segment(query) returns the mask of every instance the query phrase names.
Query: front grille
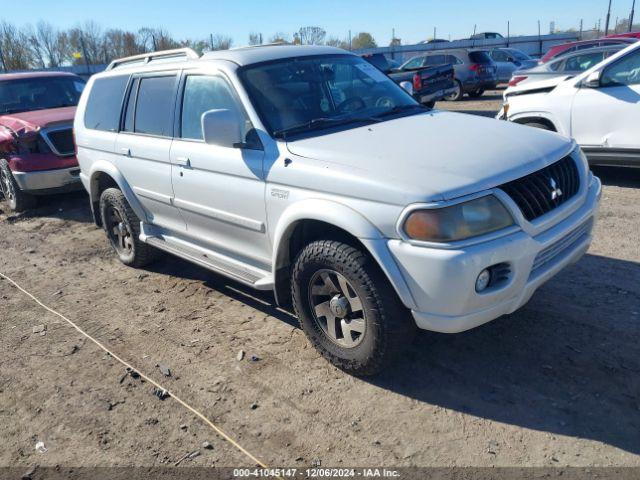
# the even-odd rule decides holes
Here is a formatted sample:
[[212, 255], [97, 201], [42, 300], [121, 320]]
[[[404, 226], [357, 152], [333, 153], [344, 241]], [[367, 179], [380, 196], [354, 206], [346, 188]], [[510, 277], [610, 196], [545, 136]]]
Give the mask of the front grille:
[[52, 150], [58, 155], [65, 156], [74, 154], [75, 147], [74, 146], [72, 128], [66, 128], [64, 129], [56, 130], [45, 132], [43, 132], [43, 135], [48, 142]]
[[555, 209], [575, 196], [579, 190], [580, 184], [580, 175], [575, 162], [570, 155], [543, 169], [521, 178], [498, 187], [508, 194], [518, 206], [527, 220], [532, 221]]
[[535, 276], [538, 270], [542, 268], [564, 253], [570, 251], [576, 246], [581, 243], [591, 234], [594, 223], [592, 218], [553, 244], [538, 253], [533, 263], [531, 276]]

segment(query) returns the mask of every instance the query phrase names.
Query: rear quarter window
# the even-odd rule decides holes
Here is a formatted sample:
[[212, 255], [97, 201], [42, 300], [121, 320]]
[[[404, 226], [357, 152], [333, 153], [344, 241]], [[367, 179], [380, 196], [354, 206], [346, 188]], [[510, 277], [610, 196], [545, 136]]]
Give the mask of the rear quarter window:
[[95, 80], [89, 94], [85, 111], [84, 120], [85, 127], [90, 129], [114, 132], [118, 130], [123, 96], [129, 79], [129, 75], [123, 76], [103, 78]]
[[481, 64], [488, 64], [492, 63], [492, 62], [491, 58], [487, 52], [483, 51], [475, 51], [469, 53], [469, 57], [471, 61], [471, 62]]

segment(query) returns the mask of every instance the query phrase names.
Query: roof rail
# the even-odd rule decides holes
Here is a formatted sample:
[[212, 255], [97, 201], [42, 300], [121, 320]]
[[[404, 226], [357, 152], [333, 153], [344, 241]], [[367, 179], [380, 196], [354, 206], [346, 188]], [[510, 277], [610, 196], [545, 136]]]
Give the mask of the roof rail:
[[110, 63], [106, 69], [108, 71], [130, 63], [148, 63], [156, 59], [169, 58], [173, 58], [198, 59], [199, 57], [197, 53], [191, 48], [179, 48], [181, 49], [176, 49], [152, 52], [132, 56], [114, 60]]

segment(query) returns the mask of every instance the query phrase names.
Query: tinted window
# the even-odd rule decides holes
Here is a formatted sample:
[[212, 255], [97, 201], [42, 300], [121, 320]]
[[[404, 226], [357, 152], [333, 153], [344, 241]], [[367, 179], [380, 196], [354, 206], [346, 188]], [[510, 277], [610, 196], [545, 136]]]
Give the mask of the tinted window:
[[367, 61], [378, 68], [384, 72], [387, 72], [391, 67], [385, 56], [381, 54], [376, 54], [372, 55], [369, 55], [362, 57]]
[[446, 58], [446, 63], [448, 64], [455, 65], [464, 63], [461, 60], [456, 57], [452, 55], [447, 55]]
[[635, 85], [640, 84], [640, 50], [636, 49], [636, 50], [622, 58], [604, 71], [601, 82], [602, 86], [612, 86]]
[[503, 62], [507, 62], [509, 61], [509, 57], [504, 51], [498, 50], [493, 50], [491, 55], [494, 61]]
[[444, 55], [431, 55], [433, 56], [428, 56], [426, 59], [426, 64], [429, 65], [441, 65], [446, 63]]
[[481, 64], [489, 64], [493, 62], [487, 52], [483, 51], [474, 51], [469, 53], [469, 57], [471, 61], [471, 62]]
[[596, 53], [587, 53], [583, 54], [567, 59], [564, 69], [566, 71], [584, 71], [601, 62], [603, 58], [603, 52], [598, 52]]
[[84, 118], [85, 128], [107, 131], [117, 131], [119, 126], [122, 100], [129, 76], [120, 76], [99, 79], [95, 80], [88, 99]]
[[419, 68], [423, 66], [423, 62], [425, 61], [425, 57], [415, 57], [407, 62], [403, 67], [405, 69], [410, 69]]
[[145, 77], [141, 78], [138, 91], [134, 125], [134, 132], [139, 133], [163, 136], [172, 136], [172, 115], [174, 104], [174, 91], [176, 78], [173, 74], [172, 76], [150, 77]]
[[[209, 110], [224, 109], [235, 111], [240, 118], [245, 118], [244, 112], [237, 101], [229, 84], [222, 77], [208, 76], [187, 76], [185, 84], [181, 120], [181, 138], [203, 140], [201, 123], [202, 115]], [[243, 126], [243, 139], [251, 128], [251, 124], [246, 120]]]

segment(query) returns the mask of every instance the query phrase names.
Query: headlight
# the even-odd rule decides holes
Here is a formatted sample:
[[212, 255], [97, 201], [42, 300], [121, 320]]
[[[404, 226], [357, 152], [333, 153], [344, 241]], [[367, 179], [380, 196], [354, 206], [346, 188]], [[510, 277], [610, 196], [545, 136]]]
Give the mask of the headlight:
[[513, 218], [501, 202], [491, 194], [477, 199], [443, 208], [427, 209], [413, 211], [404, 222], [404, 231], [409, 238], [420, 241], [439, 242], [450, 242], [462, 240], [494, 232], [514, 225]]

